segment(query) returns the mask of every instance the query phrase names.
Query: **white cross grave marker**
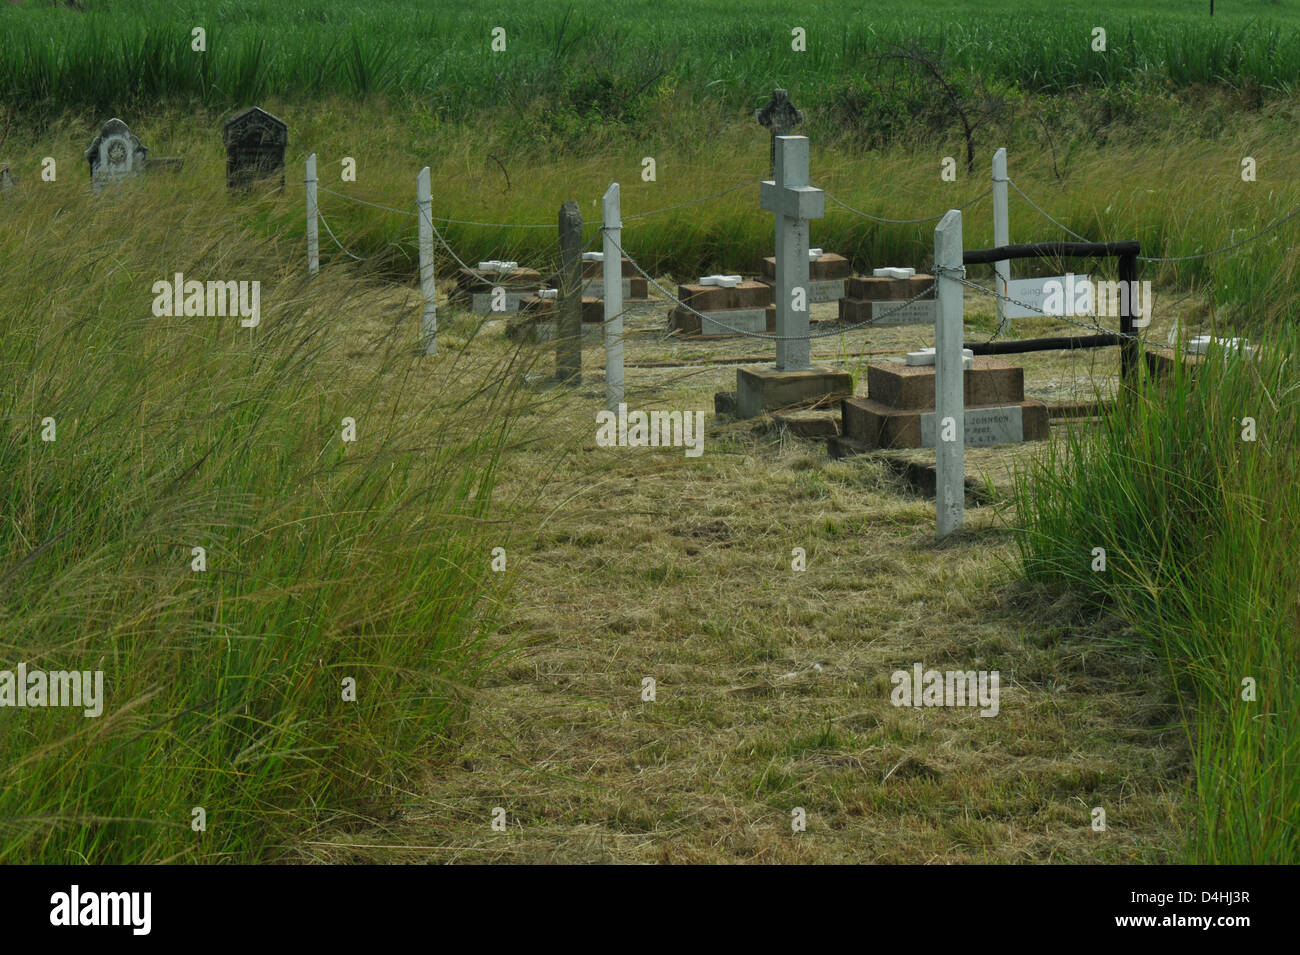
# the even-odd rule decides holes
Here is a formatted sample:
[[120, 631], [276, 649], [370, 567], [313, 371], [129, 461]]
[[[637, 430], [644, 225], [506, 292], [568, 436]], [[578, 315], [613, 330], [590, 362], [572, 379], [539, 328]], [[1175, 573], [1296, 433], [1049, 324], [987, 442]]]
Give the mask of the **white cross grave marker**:
[[[780, 371], [801, 371], [810, 369], [810, 341], [805, 337], [789, 340], [789, 336], [806, 336], [809, 329], [808, 294], [810, 270], [809, 255], [809, 219], [825, 217], [824, 191], [809, 185], [809, 139], [803, 136], [778, 136], [776, 140], [775, 180], [764, 180], [761, 185], [761, 207], [775, 214], [775, 249], [776, 271], [775, 281], [776, 347], [776, 368]], [[800, 298], [803, 309], [796, 311], [792, 293], [797, 289], [803, 290]]]

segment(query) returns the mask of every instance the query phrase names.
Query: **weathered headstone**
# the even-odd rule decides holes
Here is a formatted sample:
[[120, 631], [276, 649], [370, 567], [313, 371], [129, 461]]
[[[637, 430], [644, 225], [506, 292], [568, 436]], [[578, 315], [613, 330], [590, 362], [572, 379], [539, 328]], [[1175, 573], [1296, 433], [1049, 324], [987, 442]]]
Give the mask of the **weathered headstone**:
[[769, 102], [763, 107], [755, 112], [756, 121], [769, 130], [771, 135], [770, 152], [770, 176], [775, 176], [776, 164], [776, 143], [777, 137], [789, 135], [803, 119], [803, 114], [789, 99], [786, 89], [775, 89]]
[[121, 119], [113, 118], [104, 124], [99, 133], [83, 153], [89, 167], [93, 190], [97, 192], [107, 186], [141, 174], [146, 170], [148, 151]]
[[258, 107], [252, 107], [240, 112], [226, 122], [223, 131], [223, 140], [227, 155], [227, 184], [230, 189], [248, 188], [255, 180], [274, 177], [278, 174], [280, 188], [284, 186], [285, 155], [288, 142], [288, 127], [283, 121]]

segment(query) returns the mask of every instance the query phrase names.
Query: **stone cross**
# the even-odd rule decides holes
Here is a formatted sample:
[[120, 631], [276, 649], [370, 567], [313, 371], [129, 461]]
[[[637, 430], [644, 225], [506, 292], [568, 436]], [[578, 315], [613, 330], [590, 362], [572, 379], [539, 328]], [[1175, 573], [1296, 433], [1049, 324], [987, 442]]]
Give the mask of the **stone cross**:
[[769, 102], [762, 108], [755, 111], [755, 118], [758, 123], [768, 129], [771, 134], [770, 167], [769, 175], [774, 177], [776, 166], [776, 138], [790, 134], [796, 126], [802, 122], [803, 114], [788, 98], [787, 90], [775, 89]]
[[125, 123], [114, 117], [104, 124], [100, 132], [83, 154], [89, 165], [93, 190], [97, 192], [107, 185], [122, 181], [129, 176], [142, 174], [146, 169], [148, 151], [132, 133]]
[[[783, 340], [787, 335], [807, 336], [809, 329], [809, 219], [825, 217], [825, 197], [823, 191], [809, 185], [809, 140], [802, 136], [781, 136], [776, 138], [775, 179], [761, 182], [761, 207], [775, 214], [775, 305], [777, 342], [776, 349], [776, 369], [782, 371], [799, 371], [810, 369], [810, 342], [806, 337], [796, 340]], [[796, 290], [800, 301], [795, 301]]]

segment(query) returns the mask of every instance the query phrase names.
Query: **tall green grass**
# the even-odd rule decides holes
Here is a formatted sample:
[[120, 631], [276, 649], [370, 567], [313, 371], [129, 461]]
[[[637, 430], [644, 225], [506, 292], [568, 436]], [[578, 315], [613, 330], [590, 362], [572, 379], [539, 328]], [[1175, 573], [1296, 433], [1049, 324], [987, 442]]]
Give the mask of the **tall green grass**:
[[[1276, 332], [1256, 358], [1214, 352], [1194, 374], [1179, 368], [1171, 378], [1123, 395], [1116, 411], [1094, 431], [1075, 430], [1037, 466], [1020, 476], [1016, 494], [1024, 569], [1030, 578], [1054, 580], [1087, 593], [1132, 622], [1136, 638], [1166, 656], [1186, 716], [1195, 769], [1188, 849], [1191, 860], [1212, 863], [1294, 863], [1300, 860], [1300, 559], [1300, 487], [1295, 478], [1300, 444], [1300, 335], [1293, 324]], [[1106, 570], [1094, 571], [1094, 547], [1105, 549]], [[1243, 440], [1245, 418], [1256, 422], [1257, 441]], [[1246, 700], [1248, 679], [1255, 685], [1255, 700]]]
[[[234, 4], [153, 0], [89, 0], [86, 10], [0, 8], [0, 98], [21, 108], [41, 111], [80, 107], [111, 111], [164, 99], [195, 99], [216, 107], [245, 105], [266, 96], [289, 97], [406, 91], [443, 116], [462, 119], [504, 105], [521, 109], [542, 97], [555, 106], [627, 123], [665, 87], [744, 109], [776, 85], [817, 95], [871, 76], [880, 68], [868, 59], [897, 45], [920, 43], [997, 85], [1048, 93], [1118, 85], [1210, 84], [1286, 90], [1300, 80], [1300, 41], [1295, 3], [1229, 3], [1211, 20], [1200, 6], [1163, 0], [1128, 3], [1057, 4], [1047, 0], [895, 4], [880, 13], [826, 0], [791, 7], [776, 0], [758, 0], [744, 6], [695, 0], [610, 4], [581, 0], [557, 4], [507, 0], [487, 8], [464, 4], [377, 0], [361, 6], [342, 0], [297, 4], [288, 29], [283, 4], [262, 0]], [[793, 51], [791, 32], [796, 25], [807, 30], [807, 51]], [[1094, 26], [1107, 28], [1107, 52], [1091, 49]], [[207, 30], [207, 52], [192, 51], [191, 30]], [[506, 30], [506, 50], [490, 48], [495, 26]]]
[[[107, 702], [98, 719], [67, 709], [0, 709], [0, 862], [249, 862], [273, 858], [310, 839], [381, 825], [417, 796], [414, 779], [453, 745], [505, 584], [489, 567], [492, 547], [507, 544], [508, 502], [493, 499], [498, 464], [520, 406], [519, 356], [470, 365], [449, 337], [438, 358], [424, 359], [417, 346], [418, 304], [377, 306], [372, 288], [341, 262], [308, 281], [297, 244], [248, 224], [299, 212], [274, 195], [232, 201], [223, 192], [157, 176], [93, 197], [82, 180], [7, 196], [0, 212], [0, 669], [103, 670]], [[235, 318], [156, 318], [151, 284], [176, 272], [195, 280], [262, 280], [262, 324], [249, 330]], [[342, 442], [343, 418], [356, 421], [356, 443]], [[206, 810], [206, 832], [192, 830], [193, 807]], [[206, 548], [206, 572], [193, 570], [195, 547]], [[356, 680], [356, 702], [342, 699], [346, 678]], [[55, 441], [41, 440], [45, 419], [54, 419]]]

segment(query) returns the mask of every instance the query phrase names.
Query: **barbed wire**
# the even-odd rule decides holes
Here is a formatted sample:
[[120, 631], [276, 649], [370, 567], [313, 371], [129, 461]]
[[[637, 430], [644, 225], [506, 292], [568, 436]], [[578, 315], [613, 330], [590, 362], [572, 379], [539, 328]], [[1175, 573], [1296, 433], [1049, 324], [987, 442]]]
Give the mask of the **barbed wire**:
[[[941, 220], [948, 210], [938, 215], [913, 219], [893, 219], [877, 216], [863, 212], [843, 202], [829, 192], [825, 192], [826, 198], [850, 212], [861, 217], [878, 222], [890, 224], [916, 224]], [[988, 196], [992, 190], [991, 186], [982, 193], [956, 208], [961, 211]]]

